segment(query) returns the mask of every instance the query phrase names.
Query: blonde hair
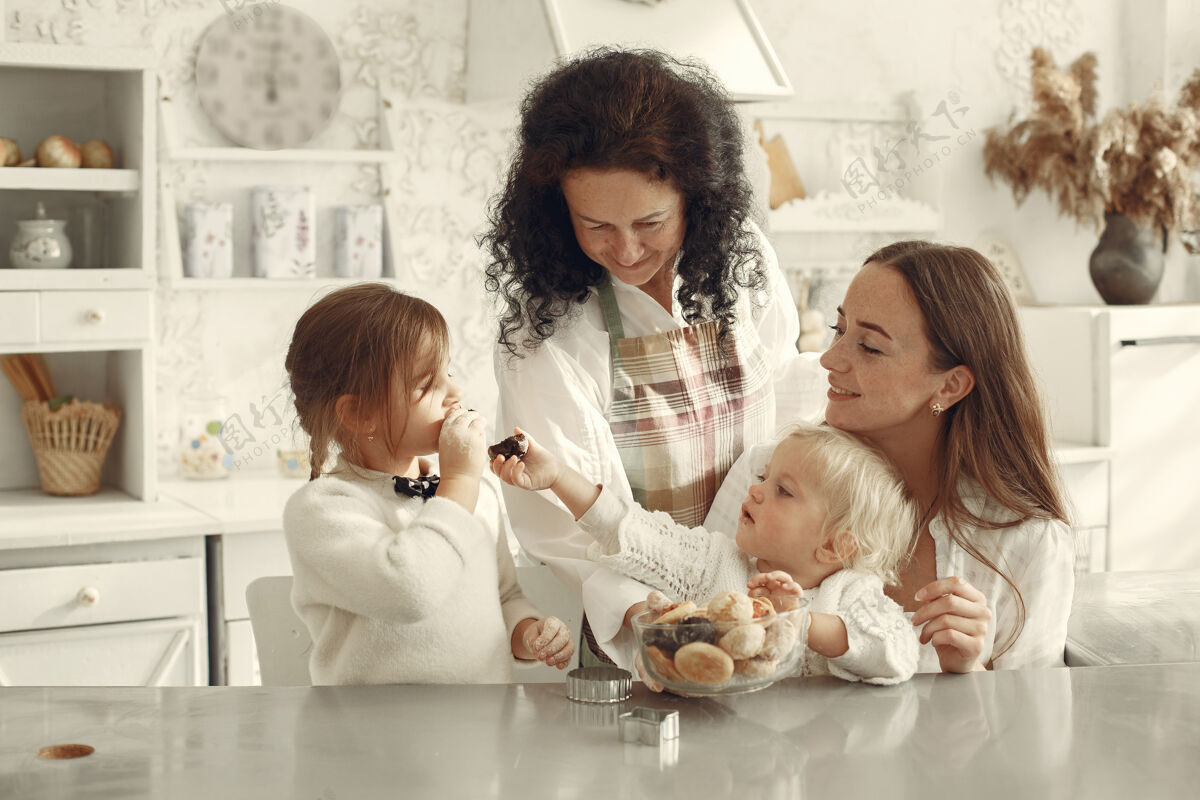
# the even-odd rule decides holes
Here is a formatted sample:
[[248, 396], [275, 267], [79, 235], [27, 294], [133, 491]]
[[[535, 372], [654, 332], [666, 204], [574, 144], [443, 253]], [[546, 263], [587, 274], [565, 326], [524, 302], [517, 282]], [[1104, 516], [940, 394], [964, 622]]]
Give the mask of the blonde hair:
[[878, 575], [888, 585], [898, 583], [898, 568], [906, 558], [916, 529], [915, 506], [898, 470], [880, 451], [851, 434], [829, 426], [793, 425], [784, 429], [785, 439], [796, 439], [806, 446], [801, 470], [806, 480], [811, 482], [827, 510], [823, 533], [837, 536], [848, 534], [857, 547], [844, 562], [842, 566]]
[[384, 412], [383, 434], [387, 443], [398, 441], [407, 423], [407, 409], [400, 420], [393, 419], [394, 404], [390, 402], [393, 378], [397, 378], [404, 397], [409, 397], [449, 359], [449, 332], [444, 318], [433, 305], [381, 283], [360, 283], [331, 292], [306, 310], [297, 321], [285, 360], [299, 423], [310, 438], [311, 481], [319, 476], [335, 444], [351, 463], [362, 463], [361, 449], [338, 415], [336, 403], [343, 394], [356, 397], [359, 415]]

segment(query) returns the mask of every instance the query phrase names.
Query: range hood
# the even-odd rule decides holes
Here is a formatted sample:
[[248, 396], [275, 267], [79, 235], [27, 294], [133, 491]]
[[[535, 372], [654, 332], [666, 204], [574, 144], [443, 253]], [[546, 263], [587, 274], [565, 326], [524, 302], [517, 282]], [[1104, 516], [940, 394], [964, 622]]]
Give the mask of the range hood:
[[722, 79], [735, 101], [778, 100], [793, 96], [791, 85], [747, 0], [470, 0], [468, 23], [467, 102], [521, 98], [530, 81], [550, 68], [556, 59], [598, 45], [652, 48], [703, 61]]

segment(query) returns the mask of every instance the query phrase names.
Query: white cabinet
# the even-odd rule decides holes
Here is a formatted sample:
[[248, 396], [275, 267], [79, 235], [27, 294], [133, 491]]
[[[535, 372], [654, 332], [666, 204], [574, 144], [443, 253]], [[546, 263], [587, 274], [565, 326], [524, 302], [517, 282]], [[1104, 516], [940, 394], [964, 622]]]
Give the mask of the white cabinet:
[[72, 547], [8, 550], [0, 553], [0, 560], [11, 568], [0, 569], [0, 686], [31, 685], [106, 685], [151, 686], [203, 685], [207, 683], [206, 589], [202, 537], [186, 537], [178, 539]]
[[1200, 569], [1200, 538], [1195, 535], [1200, 512], [1200, 495], [1195, 486], [1196, 467], [1200, 457], [1200, 305], [1167, 305], [1133, 307], [1030, 307], [1020, 310], [1030, 353], [1045, 390], [1056, 439], [1108, 447], [1111, 454], [1109, 527], [1105, 563], [1108, 570]]

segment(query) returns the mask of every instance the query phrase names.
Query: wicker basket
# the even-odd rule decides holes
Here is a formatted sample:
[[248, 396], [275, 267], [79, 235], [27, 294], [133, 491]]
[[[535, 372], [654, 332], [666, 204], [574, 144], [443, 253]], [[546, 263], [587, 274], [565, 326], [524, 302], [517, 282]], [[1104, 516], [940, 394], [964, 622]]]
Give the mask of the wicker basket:
[[51, 412], [47, 402], [29, 401], [23, 404], [21, 413], [36, 459], [43, 491], [55, 495], [79, 496], [93, 494], [99, 489], [101, 468], [114, 435], [119, 426], [121, 411], [116, 406], [82, 401], [72, 401]]

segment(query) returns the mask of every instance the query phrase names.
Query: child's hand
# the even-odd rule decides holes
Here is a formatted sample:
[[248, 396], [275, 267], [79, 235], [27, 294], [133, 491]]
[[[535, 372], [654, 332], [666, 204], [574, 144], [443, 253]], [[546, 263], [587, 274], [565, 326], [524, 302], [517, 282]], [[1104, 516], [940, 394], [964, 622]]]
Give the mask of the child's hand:
[[477, 412], [456, 405], [448, 409], [440, 431], [438, 449], [441, 476], [444, 480], [448, 475], [478, 477], [486, 460], [485, 422]]
[[778, 570], [767, 573], [759, 573], [752, 576], [747, 585], [749, 590], [748, 594], [752, 597], [770, 597], [779, 610], [789, 610], [799, 607], [797, 600], [803, 596], [803, 589], [788, 573]]
[[498, 455], [491, 463], [492, 471], [505, 482], [516, 487], [534, 491], [550, 488], [559, 477], [561, 470], [561, 463], [556, 456], [537, 444], [533, 437], [516, 426], [513, 433], [525, 434], [528, 445], [526, 454], [520, 458], [512, 456], [507, 459]]
[[568, 627], [556, 617], [548, 616], [535, 621], [526, 627], [522, 634], [522, 642], [529, 653], [537, 660], [561, 670], [568, 667], [575, 650]]

